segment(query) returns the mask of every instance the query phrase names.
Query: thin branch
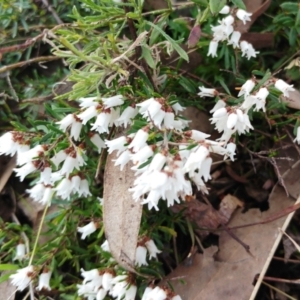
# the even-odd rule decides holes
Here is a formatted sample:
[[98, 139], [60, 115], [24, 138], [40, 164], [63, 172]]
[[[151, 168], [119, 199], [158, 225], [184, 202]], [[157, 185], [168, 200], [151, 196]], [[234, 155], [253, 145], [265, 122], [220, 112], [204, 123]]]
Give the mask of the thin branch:
[[[145, 72], [153, 87], [154, 91], [158, 92], [158, 89], [153, 79], [152, 75], [150, 71], [147, 63], [144, 58], [140, 60], [142, 61], [141, 62], [142, 66], [145, 71]], [[127, 17], [127, 23], [133, 40], [137, 40], [138, 36], [137, 37], [137, 32], [133, 21], [132, 19]], [[135, 48], [136, 56], [136, 60], [138, 60], [142, 55], [142, 49], [140, 45], [139, 45]], [[129, 7], [128, 8], [125, 4], [124, 9], [125, 13], [127, 14], [130, 12]], [[124, 3], [127, 3], [128, 1], [129, 0], [124, 0]]]
[[47, 0], [41, 0], [44, 5], [46, 6], [47, 10], [51, 13], [53, 17], [56, 21], [59, 24], [63, 24], [63, 22], [57, 14], [55, 10], [53, 8], [48, 2]]
[[34, 63], [43, 62], [48, 62], [61, 59], [60, 57], [54, 56], [40, 56], [42, 57], [38, 57], [30, 59], [26, 61], [22, 61], [17, 63], [1, 67], [0, 70], [0, 74], [18, 68], [23, 67], [30, 64]]

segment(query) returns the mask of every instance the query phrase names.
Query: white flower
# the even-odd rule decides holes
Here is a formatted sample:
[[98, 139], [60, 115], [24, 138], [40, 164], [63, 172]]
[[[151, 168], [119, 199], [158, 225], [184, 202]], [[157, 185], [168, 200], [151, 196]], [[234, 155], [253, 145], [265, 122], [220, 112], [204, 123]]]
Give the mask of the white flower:
[[206, 88], [202, 86], [203, 87], [199, 87], [200, 91], [198, 94], [200, 97], [215, 97], [218, 93], [216, 89], [210, 88]]
[[95, 269], [94, 269], [87, 271], [85, 271], [82, 267], [81, 270], [81, 276], [84, 278], [83, 283], [84, 284], [90, 282], [95, 286], [101, 285], [102, 279], [103, 279], [101, 274], [100, 276], [99, 270]]
[[113, 280], [113, 286], [110, 291], [110, 295], [118, 300], [122, 299], [124, 296], [124, 300], [135, 300], [136, 292], [137, 292], [137, 288], [135, 285], [131, 284], [126, 281], [127, 277], [126, 275], [122, 275], [115, 277]]
[[120, 116], [116, 121], [117, 125], [119, 126], [124, 125], [125, 129], [126, 128], [128, 124], [132, 124], [132, 120], [138, 113], [138, 109], [130, 106], [128, 106], [122, 113]]
[[289, 85], [284, 81], [280, 79], [277, 79], [275, 83], [275, 88], [276, 88], [282, 92], [285, 97], [289, 97], [289, 91], [294, 91], [293, 85]]
[[151, 239], [149, 239], [149, 240], [145, 242], [145, 245], [149, 253], [149, 257], [150, 259], [158, 257], [157, 256], [157, 254], [161, 253], [160, 249], [159, 251], [155, 244], [153, 240]]
[[230, 113], [228, 117], [227, 122], [226, 124], [228, 129], [230, 129], [234, 128], [237, 123], [238, 119], [238, 115], [235, 113]]
[[210, 109], [210, 113], [213, 113], [220, 108], [226, 107], [226, 105], [225, 101], [221, 100], [218, 100], [216, 104], [215, 105], [211, 111]]
[[17, 162], [18, 165], [21, 165], [32, 162], [34, 159], [42, 155], [46, 149], [47, 148], [43, 145], [38, 145], [33, 148], [28, 150], [29, 151], [23, 151], [20, 153], [18, 153]]
[[201, 167], [202, 162], [204, 161], [209, 154], [209, 153], [208, 149], [204, 146], [199, 146], [197, 150], [196, 151], [191, 153], [186, 162], [183, 168], [183, 172], [185, 173], [190, 172], [188, 173], [193, 174], [196, 169], [200, 169]]
[[178, 295], [176, 295], [172, 297], [171, 300], [182, 300], [182, 298]]
[[137, 245], [135, 256], [135, 264], [139, 267], [141, 267], [143, 265], [148, 265], [147, 260], [146, 262], [147, 249], [146, 247], [139, 245], [138, 247]]
[[105, 240], [100, 247], [101, 247], [103, 251], [107, 252], [111, 252], [110, 251], [108, 240]]
[[209, 50], [207, 56], [217, 57], [217, 51], [218, 45], [218, 41], [212, 40], [209, 45]]
[[242, 52], [242, 57], [245, 56], [246, 56], [248, 60], [252, 57], [256, 57], [256, 54], [260, 53], [258, 52], [260, 51], [255, 51], [255, 50], [252, 45], [252, 44], [249, 43], [245, 41], [241, 41], [240, 43], [240, 47]]
[[39, 182], [42, 183], [44, 183], [46, 185], [51, 183], [51, 179], [52, 169], [49, 167], [44, 167], [44, 169], [42, 170], [40, 174], [40, 178]]
[[10, 275], [10, 277], [12, 285], [16, 286], [17, 290], [22, 291], [27, 287], [35, 275], [34, 269], [35, 268], [31, 265], [24, 268], [17, 270], [17, 273], [15, 274]]
[[87, 180], [88, 179], [81, 179], [80, 185], [79, 187], [78, 194], [81, 198], [81, 196], [85, 197], [93, 195], [90, 192], [89, 188], [89, 184]]
[[82, 156], [82, 150], [79, 148], [75, 149], [77, 150], [70, 150], [64, 161], [63, 165], [60, 171], [60, 173], [68, 177], [70, 174], [74, 169], [75, 167], [78, 171], [79, 170], [81, 166], [85, 165], [85, 163]]
[[90, 283], [80, 285], [78, 284], [77, 286], [78, 290], [77, 292], [79, 296], [83, 296], [85, 297], [89, 299], [87, 300], [94, 300], [96, 296], [96, 293], [94, 284], [92, 282], [88, 282]]
[[228, 143], [226, 147], [226, 151], [227, 151], [224, 157], [224, 161], [227, 157], [230, 157], [231, 160], [234, 161], [234, 157], [236, 148], [236, 144], [232, 143]]
[[153, 171], [155, 170], [160, 171], [164, 165], [166, 161], [166, 156], [160, 153], [156, 153], [149, 166], [149, 171]]
[[103, 111], [98, 115], [96, 120], [91, 129], [91, 130], [95, 130], [99, 132], [97, 133], [108, 133], [109, 131], [109, 129], [108, 128], [112, 118], [112, 109], [108, 109], [104, 111]]
[[127, 139], [124, 135], [113, 140], [105, 140], [105, 143], [108, 148], [108, 152], [110, 155], [113, 151], [118, 150], [117, 155], [118, 156], [119, 156], [121, 152], [125, 151], [127, 148], [128, 147], [124, 145], [127, 143]]
[[96, 300], [103, 300], [107, 294], [107, 291], [102, 288], [100, 288], [97, 293], [96, 298]]
[[300, 144], [300, 126], [298, 126], [297, 129], [297, 134], [295, 139], [294, 140], [295, 143], [297, 141], [298, 144]]
[[105, 108], [105, 109], [110, 108], [116, 106], [122, 105], [124, 103], [123, 96], [121, 95], [117, 95], [112, 97], [106, 98], [101, 98], [102, 102], [103, 101]]
[[77, 231], [82, 234], [81, 238], [82, 240], [86, 238], [89, 235], [96, 231], [98, 227], [96, 223], [93, 221], [91, 222], [86, 225], [82, 227], [77, 227]]
[[165, 291], [161, 288], [160, 287], [156, 287], [151, 291], [149, 292], [145, 298], [145, 300], [163, 300], [167, 299], [167, 295]]
[[227, 5], [225, 5], [219, 12], [219, 14], [228, 14], [230, 11], [230, 7]]
[[242, 24], [246, 24], [247, 21], [251, 21], [250, 15], [251, 17], [252, 13], [249, 13], [242, 9], [238, 9], [236, 13], [237, 18], [238, 18], [244, 23]]
[[201, 167], [198, 172], [198, 176], [203, 177], [203, 179], [205, 182], [211, 179], [210, 172], [211, 167], [212, 163], [212, 158], [210, 157], [206, 157], [206, 159], [202, 162]]
[[54, 191], [52, 187], [52, 186], [47, 185], [45, 188], [44, 193], [42, 199], [37, 202], [39, 202], [43, 204], [44, 205], [48, 204], [49, 205], [50, 205], [50, 201], [52, 198], [52, 194], [53, 196]]
[[66, 159], [68, 155], [67, 154], [65, 150], [60, 150], [59, 152], [54, 155], [51, 159], [51, 160], [56, 167], [58, 167], [60, 163]]
[[43, 197], [45, 190], [45, 185], [41, 183], [38, 183], [30, 189], [27, 189], [26, 191], [32, 199], [36, 201], [40, 201]]
[[98, 149], [98, 153], [100, 153], [103, 148], [106, 148], [105, 142], [101, 139], [100, 135], [96, 133], [91, 133], [90, 139], [93, 144], [97, 146]]
[[145, 118], [149, 121], [153, 121], [154, 124], [160, 128], [165, 115], [165, 111], [163, 110], [162, 109], [162, 105], [158, 100], [154, 98], [151, 98], [147, 100], [136, 105], [140, 107], [139, 111], [142, 115]]
[[146, 289], [145, 289], [141, 300], [145, 300], [149, 299], [148, 296], [153, 289], [153, 288], [149, 286], [150, 287], [146, 287]]
[[6, 132], [5, 134], [0, 137], [0, 155], [10, 155], [12, 156], [17, 152], [18, 148], [18, 143], [14, 141], [14, 136], [12, 132]]
[[78, 141], [79, 139], [80, 132], [82, 127], [82, 123], [80, 122], [80, 118], [73, 114], [68, 114], [68, 115], [61, 120], [61, 121], [55, 123], [60, 125], [59, 127], [62, 131], [66, 132], [67, 128], [70, 126], [71, 126], [71, 130], [70, 135], [71, 139], [73, 137], [75, 141]]
[[49, 291], [51, 290], [51, 289], [50, 285], [49, 285], [52, 272], [48, 271], [46, 272], [41, 273], [39, 277], [39, 281], [38, 285], [37, 290], [41, 291], [41, 290], [45, 289]]
[[178, 114], [178, 112], [183, 111], [186, 109], [183, 107], [177, 102], [178, 103], [172, 104], [172, 108], [175, 112], [175, 114]]
[[191, 136], [190, 136], [193, 140], [198, 141], [202, 141], [211, 136], [209, 135], [204, 133], [198, 130], [191, 130], [190, 133], [191, 131]]
[[[157, 112], [161, 107], [161, 106], [153, 97], [151, 98], [150, 98], [142, 102], [137, 104], [136, 106], [139, 107], [139, 112], [142, 114], [146, 112], [150, 106], [154, 103], [154, 106], [157, 106]], [[153, 106], [152, 105], [152, 110], [153, 110]]]
[[131, 159], [133, 163], [133, 164], [137, 164], [140, 165], [147, 161], [147, 159], [153, 155], [153, 150], [151, 146], [147, 145], [146, 145], [134, 154], [131, 155]]
[[70, 196], [72, 192], [72, 182], [68, 178], [64, 178], [58, 185], [55, 189], [57, 196], [59, 196], [63, 199], [70, 199]]
[[98, 115], [98, 111], [96, 106], [93, 105], [93, 106], [88, 107], [88, 108], [79, 114], [78, 113], [77, 117], [82, 120], [82, 124], [85, 125], [89, 120]]
[[93, 97], [80, 98], [79, 101], [81, 102], [79, 106], [84, 108], [92, 106], [96, 106], [100, 103], [94, 101], [100, 98], [98, 97], [93, 96]]
[[142, 147], [146, 146], [146, 142], [149, 136], [148, 132], [147, 132], [142, 129], [138, 130], [133, 139], [129, 145], [128, 148], [133, 148], [134, 153], [135, 152], [139, 151]]
[[20, 181], [22, 182], [26, 176], [33, 172], [35, 172], [37, 170], [35, 166], [32, 162], [30, 162], [19, 168], [14, 168], [15, 173], [16, 171], [16, 176], [19, 177], [20, 177]]
[[131, 156], [131, 152], [127, 150], [123, 152], [118, 158], [119, 159], [114, 160], [115, 162], [115, 166], [116, 166], [120, 165], [120, 169], [121, 171], [123, 170], [125, 165], [130, 161]]
[[255, 85], [255, 81], [252, 77], [251, 79], [248, 79], [242, 86], [239, 92], [238, 97], [242, 96], [243, 95], [248, 96], [253, 89]]
[[239, 44], [240, 36], [241, 38], [241, 33], [238, 31], [233, 31], [233, 33], [232, 33], [228, 42], [228, 45], [232, 45], [234, 49], [235, 48], [240, 48]]
[[21, 243], [19, 243], [16, 248], [16, 255], [13, 260], [23, 260], [26, 256], [26, 249], [25, 244]]
[[104, 290], [109, 291], [111, 289], [113, 282], [114, 277], [113, 276], [111, 273], [106, 271], [103, 275], [102, 282], [102, 286]]

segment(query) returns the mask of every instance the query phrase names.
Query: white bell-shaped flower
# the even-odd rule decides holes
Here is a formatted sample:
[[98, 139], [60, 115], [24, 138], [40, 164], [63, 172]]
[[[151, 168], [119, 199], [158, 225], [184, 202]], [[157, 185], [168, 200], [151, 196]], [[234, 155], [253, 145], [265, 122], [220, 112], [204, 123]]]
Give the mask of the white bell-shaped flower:
[[289, 91], [295, 91], [295, 88], [294, 90], [293, 85], [289, 85], [284, 81], [280, 79], [277, 79], [275, 83], [275, 88], [276, 88], [282, 92], [285, 97], [289, 97]]
[[51, 289], [50, 284], [50, 280], [52, 272], [48, 271], [46, 272], [44, 272], [40, 274], [39, 279], [37, 290], [39, 290], [40, 291], [44, 289], [50, 291]]
[[115, 106], [119, 106], [123, 104], [124, 102], [123, 96], [121, 95], [117, 95], [112, 97], [106, 98], [101, 98], [102, 102], [103, 101], [105, 109], [110, 108]]
[[86, 238], [89, 235], [96, 231], [98, 227], [96, 223], [93, 221], [92, 221], [86, 225], [82, 227], [78, 227], [77, 230], [78, 232], [82, 234], [81, 238], [82, 240]]
[[10, 275], [11, 283], [12, 285], [16, 286], [17, 290], [22, 291], [28, 286], [31, 281], [35, 276], [34, 267], [31, 265], [27, 266], [27, 267], [17, 270], [17, 273]]
[[147, 260], [146, 262], [147, 249], [146, 247], [139, 245], [138, 247], [137, 245], [135, 256], [135, 264], [139, 267], [141, 267], [143, 265], [148, 265]]
[[252, 57], [256, 57], [256, 54], [260, 53], [258, 52], [260, 51], [255, 51], [255, 50], [252, 45], [252, 44], [249, 43], [245, 41], [241, 41], [240, 43], [240, 47], [242, 52], [242, 57], [245, 56], [246, 56], [248, 60]]
[[247, 21], [251, 21], [250, 15], [251, 17], [252, 13], [249, 13], [242, 9], [238, 9], [236, 13], [237, 18], [241, 20], [243, 23], [245, 25]]
[[239, 43], [241, 37], [241, 33], [238, 31], [233, 31], [233, 33], [232, 33], [228, 42], [228, 45], [232, 45], [234, 49], [236, 48], [240, 48]]
[[217, 51], [218, 45], [218, 41], [212, 40], [209, 45], [209, 48], [207, 56], [217, 57]]
[[26, 247], [24, 243], [19, 243], [16, 247], [16, 254], [13, 260], [23, 260], [26, 256]]
[[218, 93], [216, 89], [210, 88], [206, 88], [202, 86], [203, 87], [199, 87], [200, 91], [198, 94], [200, 97], [215, 97]]

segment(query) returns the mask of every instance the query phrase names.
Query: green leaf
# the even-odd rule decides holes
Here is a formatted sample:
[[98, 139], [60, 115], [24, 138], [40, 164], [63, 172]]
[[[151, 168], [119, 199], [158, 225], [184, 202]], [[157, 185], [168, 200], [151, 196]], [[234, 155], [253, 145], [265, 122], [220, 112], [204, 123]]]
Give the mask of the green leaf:
[[11, 274], [12, 273], [7, 273], [5, 274], [0, 277], [0, 284], [8, 280]]
[[19, 269], [20, 267], [18, 265], [10, 264], [0, 264], [0, 271], [1, 271], [13, 270], [14, 271]]
[[298, 27], [300, 26], [300, 9], [298, 9], [297, 16], [296, 17], [295, 26]]
[[160, 28], [160, 27], [149, 21], [146, 21], [146, 23], [158, 31], [166, 40], [170, 42], [175, 51], [179, 54], [179, 56], [188, 62], [189, 60], [188, 54], [187, 54], [185, 50], [184, 50], [179, 46], [175, 40], [174, 40]]
[[290, 46], [295, 46], [297, 38], [298, 34], [297, 36], [297, 32], [295, 28], [291, 28], [288, 35], [289, 41]]
[[193, 2], [197, 4], [202, 6], [207, 7], [208, 3], [208, 1], [206, 0], [193, 0]]
[[296, 2], [285, 2], [280, 5], [280, 7], [284, 10], [291, 13], [296, 14], [298, 12], [299, 8], [298, 3]]
[[194, 94], [198, 91], [197, 90], [193, 83], [188, 79], [186, 77], [180, 76], [179, 83], [186, 91], [192, 94]]
[[241, 9], [246, 10], [246, 7], [243, 1], [244, 0], [231, 0], [232, 3], [236, 6]]
[[158, 229], [171, 235], [175, 237], [177, 236], [177, 232], [173, 229], [165, 226], [158, 226]]
[[214, 15], [218, 14], [221, 9], [226, 5], [226, 0], [210, 0], [209, 2], [209, 6], [212, 14]]
[[141, 45], [142, 51], [142, 58], [144, 58], [147, 63], [148, 64], [150, 68], [154, 69], [156, 66], [156, 65], [151, 54], [151, 52], [150, 48], [146, 45]]

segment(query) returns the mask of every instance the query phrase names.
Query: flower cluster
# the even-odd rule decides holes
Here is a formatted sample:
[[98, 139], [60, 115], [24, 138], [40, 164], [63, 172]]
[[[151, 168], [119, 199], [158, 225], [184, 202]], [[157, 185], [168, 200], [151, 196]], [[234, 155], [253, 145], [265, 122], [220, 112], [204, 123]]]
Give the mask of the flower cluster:
[[110, 269], [101, 270], [95, 269], [88, 271], [81, 269], [81, 274], [84, 279], [82, 285], [77, 285], [78, 291], [78, 296], [83, 296], [91, 300], [95, 299], [100, 300], [104, 299], [108, 293], [110, 295], [116, 299], [121, 299], [134, 300], [136, 295], [137, 289], [133, 276], [129, 275], [120, 275], [116, 276], [115, 271]]
[[252, 45], [246, 41], [240, 41], [241, 36], [240, 32], [234, 29], [236, 23], [236, 19], [241, 20], [244, 24], [248, 21], [251, 21], [250, 17], [253, 13], [249, 13], [242, 9], [232, 9], [226, 5], [222, 9], [219, 13], [229, 15], [218, 21], [220, 25], [213, 26], [211, 27], [213, 34], [213, 38], [210, 43], [209, 46], [208, 56], [217, 57], [217, 49], [220, 41], [227, 41], [227, 44], [233, 46], [233, 48], [239, 48], [242, 52], [242, 56], [246, 56], [248, 60], [249, 59], [256, 56], [259, 52], [255, 51]]
[[[228, 106], [225, 99], [219, 99], [212, 110], [209, 112], [213, 113], [211, 120], [210, 118], [211, 123], [215, 125], [215, 129], [219, 132], [223, 132], [222, 136], [218, 139], [221, 142], [228, 143], [234, 133], [244, 134], [250, 131], [248, 130], [253, 129], [250, 121], [248, 113], [250, 109], [257, 111], [261, 110], [265, 113], [266, 109], [266, 101], [269, 94], [269, 87], [273, 86], [287, 97], [289, 96], [289, 92], [294, 90], [293, 86], [288, 84], [281, 79], [272, 78], [267, 81], [263, 85], [256, 89], [257, 82], [255, 77], [252, 77], [243, 84], [237, 96], [244, 98], [240, 104], [233, 106]], [[220, 96], [220, 93], [213, 89], [208, 89], [204, 87], [200, 87], [200, 92], [198, 95], [201, 97], [213, 97], [217, 95]], [[229, 143], [226, 149], [230, 148], [234, 153], [235, 147], [234, 143]], [[298, 141], [298, 138], [294, 139]]]
[[[178, 104], [170, 105], [164, 98], [151, 98], [138, 104], [138, 113], [148, 121], [148, 125], [127, 136], [122, 136], [110, 141], [105, 141], [109, 154], [116, 150], [118, 158], [115, 161], [115, 166], [120, 165], [121, 171], [130, 160], [133, 164], [132, 170], [136, 171], [136, 178], [131, 189], [134, 200], [148, 205], [149, 209], [154, 208], [158, 211], [158, 203], [160, 199], [167, 201], [167, 205], [170, 206], [177, 202], [184, 201], [186, 197], [192, 195], [192, 189], [191, 180], [195, 183], [199, 190], [207, 192], [206, 187], [204, 182], [210, 179], [210, 168], [212, 161], [210, 157], [210, 151], [224, 156], [233, 158], [232, 148], [224, 148], [222, 143], [208, 140], [209, 135], [196, 130], [184, 131], [187, 126], [188, 122], [177, 113], [185, 109]], [[174, 132], [177, 136], [176, 142], [168, 141], [167, 132]], [[154, 136], [158, 137], [154, 142], [150, 140], [150, 136]]]
[[[26, 267], [18, 270], [17, 273], [10, 275], [10, 277], [12, 285], [16, 286], [17, 290], [22, 291], [28, 287], [28, 286], [32, 281], [34, 279], [38, 276], [38, 273], [34, 266], [30, 265]], [[44, 269], [42, 273], [39, 276], [38, 285], [36, 289], [40, 291], [44, 289], [49, 291], [50, 290], [51, 290], [50, 284], [49, 284], [52, 272], [47, 269]]]
[[[82, 284], [77, 285], [78, 291], [78, 295], [86, 298], [89, 300], [102, 300], [108, 295], [115, 299], [134, 300], [137, 292], [137, 288], [133, 273], [127, 274], [116, 275], [114, 270], [108, 269], [101, 270], [95, 269], [88, 271], [81, 269], [81, 274], [84, 279]], [[176, 295], [166, 288], [154, 287], [150, 286], [146, 288], [142, 297], [142, 300], [181, 300], [180, 296]]]

